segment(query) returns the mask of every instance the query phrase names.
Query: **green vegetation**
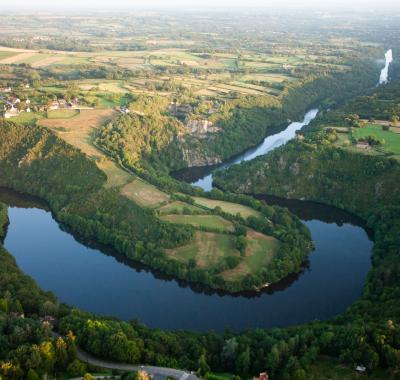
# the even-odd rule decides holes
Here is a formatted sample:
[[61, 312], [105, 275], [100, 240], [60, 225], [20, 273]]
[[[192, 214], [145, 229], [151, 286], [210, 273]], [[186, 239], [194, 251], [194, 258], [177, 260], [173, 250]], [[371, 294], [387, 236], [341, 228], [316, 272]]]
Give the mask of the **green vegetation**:
[[384, 130], [382, 125], [373, 124], [369, 124], [362, 128], [352, 130], [352, 137], [357, 140], [366, 140], [370, 137], [374, 138], [378, 143], [379, 147], [382, 147], [384, 151], [388, 153], [392, 153], [396, 155], [400, 155], [400, 133], [397, 132], [397, 130], [393, 131], [389, 129], [390, 130]]
[[5, 237], [6, 230], [6, 226], [8, 222], [7, 206], [2, 203], [0, 203], [0, 242], [2, 242]]
[[[208, 215], [194, 215], [190, 208], [195, 202], [189, 197], [165, 193], [139, 179], [118, 187], [110, 186], [106, 181], [106, 175], [98, 169], [95, 163], [44, 128], [17, 125], [3, 120], [0, 125], [0, 167], [2, 174], [0, 184], [27, 193], [38, 196], [47, 201], [58, 220], [64, 223], [83, 238], [96, 240], [104, 244], [112, 246], [120, 253], [133, 260], [139, 261], [172, 276], [192, 282], [200, 282], [213, 288], [222, 289], [232, 292], [257, 288], [266, 282], [275, 282], [289, 274], [298, 271], [311, 248], [309, 232], [306, 227], [286, 210], [266, 206], [260, 202], [247, 201], [247, 207], [255, 207], [258, 213], [245, 219], [238, 215], [224, 213], [222, 209], [207, 210]], [[246, 244], [241, 237], [246, 230], [241, 224], [267, 235], [272, 235], [281, 242], [275, 258], [268, 266], [255, 268], [236, 281], [227, 281], [220, 275], [226, 268], [218, 265], [211, 273], [195, 264], [188, 266], [166, 254], [166, 250], [192, 244], [194, 237], [194, 227], [209, 231], [234, 234], [235, 247], [230, 248], [229, 269], [239, 266], [241, 260], [236, 259], [237, 248], [244, 250]], [[181, 215], [164, 213], [160, 218], [152, 208], [162, 207], [171, 201], [179, 199], [188, 205]], [[217, 191], [210, 195], [222, 201], [235, 201]], [[259, 216], [265, 214], [268, 219]]]
[[232, 223], [228, 221], [217, 215], [167, 215], [160, 218], [173, 223], [184, 224], [189, 224], [198, 227], [202, 227], [206, 229], [225, 231], [233, 232], [234, 228]]
[[[305, 136], [265, 156], [218, 173], [215, 179], [218, 185], [223, 188], [246, 193], [271, 194], [286, 197], [312, 200], [337, 206], [363, 217], [374, 231], [375, 243], [372, 260], [373, 267], [369, 275], [362, 297], [343, 314], [333, 320], [339, 332], [349, 327], [346, 347], [340, 354], [340, 361], [347, 363], [364, 363], [369, 370], [377, 369], [377, 373], [372, 378], [396, 378], [398, 366], [397, 360], [390, 360], [383, 352], [394, 354], [399, 348], [398, 343], [390, 339], [385, 341], [392, 346], [382, 351], [381, 343], [375, 343], [373, 338], [383, 326], [390, 329], [398, 322], [400, 310], [397, 300], [399, 289], [398, 275], [399, 259], [398, 253], [400, 230], [399, 186], [400, 166], [398, 160], [382, 155], [364, 154], [360, 151], [336, 145], [337, 134], [332, 127], [326, 128], [327, 125], [341, 125], [348, 117], [349, 104], [331, 113], [318, 118], [309, 129], [305, 131]], [[344, 368], [340, 369], [334, 367], [333, 362], [325, 360], [320, 365], [316, 364], [313, 370], [315, 378], [323, 372], [332, 378], [358, 378]], [[393, 94], [393, 87], [399, 88], [399, 80], [377, 91], [382, 94], [385, 90]], [[360, 100], [356, 98], [352, 104], [360, 104]], [[377, 113], [381, 113], [382, 109], [377, 107]], [[325, 332], [325, 338], [331, 333]], [[390, 370], [391, 376], [384, 370]]]
[[77, 110], [61, 109], [59, 110], [54, 110], [50, 111], [47, 113], [47, 117], [50, 119], [68, 119], [77, 116], [79, 113], [79, 111]]
[[[158, 15], [70, 15], [68, 19], [46, 15], [1, 15], [0, 45], [18, 49], [12, 52], [0, 47], [0, 88], [12, 86], [12, 93], [1, 100], [1, 104], [19, 97], [18, 109], [34, 111], [19, 114], [15, 123], [0, 121], [0, 185], [41, 197], [47, 201], [56, 218], [79, 236], [113, 246], [119, 253], [174, 277], [233, 292], [255, 289], [298, 271], [311, 248], [308, 229], [285, 209], [269, 206], [248, 196], [214, 190], [208, 194], [170, 179], [169, 171], [189, 166], [215, 164], [259, 142], [272, 130], [300, 116], [316, 103], [335, 109], [313, 123], [305, 137], [249, 164], [237, 166], [215, 177], [219, 186], [235, 192], [257, 192], [311, 199], [338, 206], [363, 216], [375, 233], [373, 264], [363, 296], [347, 312], [333, 320], [284, 329], [198, 334], [150, 329], [137, 322], [123, 322], [90, 314], [59, 304], [53, 295], [42, 292], [33, 281], [20, 272], [11, 256], [0, 246], [0, 379], [35, 379], [43, 377], [81, 376], [86, 367], [75, 358], [76, 343], [94, 355], [107, 359], [196, 370], [211, 380], [219, 378], [209, 373], [233, 373], [245, 379], [266, 369], [272, 379], [358, 378], [353, 369], [356, 364], [366, 364], [371, 378], [397, 379], [400, 375], [399, 280], [400, 213], [399, 206], [399, 163], [395, 158], [399, 147], [394, 128], [371, 135], [373, 124], [398, 123], [400, 91], [393, 71], [393, 84], [373, 90], [379, 69], [375, 60], [383, 54], [382, 42], [398, 47], [398, 19], [389, 16], [380, 23], [369, 16], [351, 23], [335, 18], [317, 24], [307, 12], [283, 19], [280, 14], [250, 14], [234, 17], [185, 14], [166, 17]], [[73, 110], [58, 110], [45, 116], [50, 103], [57, 98], [96, 109], [75, 116]], [[56, 341], [39, 316], [57, 317], [62, 338]], [[366, 137], [371, 148], [361, 153], [352, 140]], [[6, 225], [6, 209], [0, 205], [0, 227]], [[365, 95], [338, 107], [344, 100], [366, 91]], [[110, 108], [120, 106], [125, 107], [117, 117]], [[159, 217], [181, 222], [186, 224], [166, 223]], [[106, 151], [119, 166], [104, 157]], [[228, 231], [210, 231], [229, 225]]]
[[235, 215], [240, 214], [240, 216], [246, 219], [250, 216], [259, 217], [261, 214], [254, 209], [255, 208], [248, 207], [238, 203], [228, 202], [219, 200], [197, 197], [193, 197], [196, 204], [203, 206], [209, 209], [214, 209], [218, 206], [223, 212]]

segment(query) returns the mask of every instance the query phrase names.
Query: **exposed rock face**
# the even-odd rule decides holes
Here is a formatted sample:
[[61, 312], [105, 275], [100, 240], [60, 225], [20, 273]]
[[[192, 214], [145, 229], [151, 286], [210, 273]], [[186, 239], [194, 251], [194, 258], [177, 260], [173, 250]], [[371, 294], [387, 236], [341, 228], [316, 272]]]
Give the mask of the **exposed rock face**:
[[208, 153], [197, 148], [192, 149], [186, 148], [182, 148], [183, 160], [187, 163], [188, 167], [195, 167], [215, 165], [221, 163], [222, 161], [220, 157], [210, 156]]
[[214, 126], [212, 122], [207, 120], [189, 120], [186, 126], [187, 126], [188, 129], [190, 134], [197, 135], [203, 135], [209, 133], [214, 133], [219, 131], [220, 130], [218, 127]]

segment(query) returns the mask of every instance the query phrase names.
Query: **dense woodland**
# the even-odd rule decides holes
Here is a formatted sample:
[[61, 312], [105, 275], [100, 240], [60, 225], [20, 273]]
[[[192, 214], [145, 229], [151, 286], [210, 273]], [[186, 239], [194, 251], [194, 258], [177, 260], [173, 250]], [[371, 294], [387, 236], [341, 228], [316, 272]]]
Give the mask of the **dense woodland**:
[[[245, 165], [236, 167], [218, 177], [218, 184], [235, 190], [265, 192], [285, 195], [302, 196], [341, 206], [363, 216], [375, 232], [375, 243], [372, 269], [362, 298], [358, 301], [344, 314], [328, 322], [316, 322], [304, 326], [282, 329], [249, 331], [238, 334], [227, 332], [221, 336], [215, 333], [199, 334], [180, 332], [167, 332], [147, 328], [136, 322], [129, 323], [103, 318], [76, 310], [71, 310], [63, 306], [55, 307], [55, 298], [36, 290], [38, 297], [32, 297], [32, 289], [37, 289], [30, 280], [21, 274], [8, 254], [3, 251], [5, 274], [1, 276], [1, 297], [7, 299], [3, 304], [13, 304], [12, 309], [22, 309], [30, 318], [15, 323], [35, 323], [35, 315], [39, 315], [45, 299], [52, 303], [53, 308], [47, 307], [45, 312], [60, 318], [60, 330], [63, 335], [72, 332], [81, 347], [98, 356], [123, 361], [147, 363], [199, 370], [200, 373], [227, 371], [245, 377], [266, 369], [274, 379], [305, 379], [310, 365], [322, 355], [337, 357], [344, 363], [352, 366], [363, 362], [371, 372], [380, 367], [388, 369], [385, 376], [396, 378], [399, 366], [400, 332], [398, 325], [399, 306], [397, 301], [400, 265], [398, 259], [400, 211], [398, 205], [395, 176], [398, 171], [398, 164], [389, 158], [380, 158], [374, 161], [377, 166], [371, 164], [371, 157], [363, 154], [351, 154], [330, 145], [328, 132], [318, 130], [318, 119], [304, 140], [292, 142], [279, 150], [280, 158], [272, 154]], [[244, 179], [245, 173], [259, 173], [253, 169], [264, 165], [270, 161], [279, 164], [270, 166], [270, 176], [254, 188], [240, 189], [234, 186], [236, 174]], [[8, 350], [1, 355], [3, 376], [11, 367], [14, 374], [8, 378], [23, 378], [26, 368], [16, 352]], [[12, 149], [2, 146], [3, 163], [2, 170], [8, 169], [4, 163], [22, 159]], [[62, 197], [47, 198], [51, 204], [65, 203], [65, 199], [76, 200], [79, 196], [71, 189]], [[298, 179], [297, 173], [314, 174], [313, 181], [308, 181], [308, 195]], [[372, 190], [378, 182], [382, 182], [382, 173], [386, 174], [382, 195], [375, 203], [376, 191]], [[40, 346], [48, 337], [44, 332], [28, 341]], [[91, 184], [86, 184], [88, 190], [94, 183], [102, 182], [102, 176], [93, 170]], [[16, 342], [10, 329], [3, 328], [3, 340]], [[59, 367], [56, 360], [52, 367], [35, 367], [38, 373], [53, 371]], [[359, 178], [360, 182], [347, 190], [339, 185], [344, 181], [348, 185]], [[16, 175], [13, 176], [13, 188], [24, 190]], [[3, 308], [3, 320], [10, 320], [9, 306]], [[280, 170], [284, 170], [286, 181], [281, 183], [275, 173], [283, 174]], [[325, 195], [326, 181], [336, 190]], [[318, 163], [323, 160], [330, 164], [325, 171]], [[345, 164], [350, 158], [354, 164], [354, 170]], [[21, 143], [16, 136], [7, 140]], [[30, 174], [25, 167], [24, 175]]]
[[[239, 281], [227, 281], [220, 275], [226, 266], [217, 267], [214, 271], [208, 271], [170, 259], [164, 254], [164, 249], [177, 247], [190, 242], [193, 237], [194, 230], [192, 226], [167, 223], [157, 218], [153, 210], [143, 208], [121, 195], [118, 189], [107, 189], [103, 187], [105, 176], [87, 157], [58, 138], [45, 128], [18, 125], [10, 122], [2, 121], [0, 129], [0, 169], [3, 174], [0, 179], [0, 185], [40, 197], [46, 201], [58, 220], [69, 227], [83, 239], [96, 241], [102, 244], [113, 247], [117, 251], [132, 260], [138, 261], [164, 273], [189, 282], [199, 282], [215, 289], [221, 289], [233, 292], [252, 289], [268, 282], [275, 282], [291, 273], [300, 271], [302, 264], [312, 247], [309, 232], [297, 218], [284, 209], [277, 207], [268, 207], [259, 202], [250, 201], [245, 197], [236, 199], [260, 211], [265, 217], [261, 218], [251, 217], [247, 219], [227, 214], [222, 215], [237, 225], [246, 226], [275, 237], [282, 243], [275, 261], [269, 266], [268, 270], [260, 268], [259, 273], [247, 276]], [[214, 192], [208, 196], [218, 199], [232, 199], [220, 192]], [[240, 228], [233, 233], [239, 237], [242, 233]], [[188, 202], [194, 202], [188, 197]]]
[[[329, 113], [318, 118], [305, 133], [305, 137], [291, 142], [268, 155], [219, 173], [216, 177], [216, 183], [222, 188], [243, 193], [273, 194], [284, 197], [313, 200], [337, 206], [362, 216], [373, 230], [375, 243], [372, 260], [373, 265], [362, 297], [343, 314], [336, 319], [337, 324], [354, 326], [354, 332], [348, 336], [349, 345], [340, 355], [345, 361], [348, 353], [353, 359], [358, 355], [368, 355], [362, 359], [370, 368], [379, 366], [396, 371], [399, 366], [399, 341], [388, 339], [389, 333], [378, 332], [384, 325], [393, 327], [398, 324], [400, 312], [398, 301], [400, 264], [399, 260], [400, 234], [399, 184], [400, 168], [398, 160], [384, 155], [379, 156], [363, 152], [352, 151], [334, 145], [335, 138], [332, 130], [320, 128], [333, 119]], [[398, 102], [398, 98], [391, 97], [398, 92], [399, 82], [397, 78], [390, 84], [382, 87], [370, 94], [366, 105], [365, 98], [357, 98], [351, 103], [337, 110], [344, 120], [343, 113], [368, 109], [368, 117], [376, 118], [393, 115], [393, 103]], [[389, 96], [392, 100], [386, 103], [387, 107], [383, 106], [381, 99]], [[388, 344], [386, 348], [375, 346], [379, 340]]]

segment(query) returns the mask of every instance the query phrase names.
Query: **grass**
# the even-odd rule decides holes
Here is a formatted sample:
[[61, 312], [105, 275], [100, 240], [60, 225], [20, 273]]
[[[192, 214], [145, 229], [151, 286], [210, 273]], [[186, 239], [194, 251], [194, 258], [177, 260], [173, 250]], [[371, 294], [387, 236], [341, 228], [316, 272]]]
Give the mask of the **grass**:
[[18, 123], [31, 124], [35, 123], [36, 121], [44, 118], [44, 115], [43, 115], [39, 113], [29, 112], [31, 113], [26, 112], [22, 112], [17, 116], [12, 118], [11, 120]]
[[74, 109], [59, 109], [57, 110], [51, 110], [47, 112], [47, 117], [50, 119], [69, 119], [79, 115], [79, 111]]
[[318, 358], [315, 364], [312, 365], [307, 374], [307, 380], [360, 380], [367, 378], [373, 380], [380, 380], [388, 378], [387, 374], [382, 370], [376, 371], [375, 373], [367, 375], [362, 374], [358, 374], [355, 369], [342, 365], [336, 358], [328, 357], [322, 357]]
[[362, 128], [352, 128], [352, 135], [357, 139], [364, 138], [368, 136], [373, 136], [379, 140], [382, 144], [377, 148], [383, 148], [384, 151], [392, 153], [398, 155], [400, 154], [400, 134], [396, 133], [391, 130], [387, 131], [383, 131], [381, 125], [373, 124], [368, 124]]
[[226, 280], [237, 280], [251, 273], [256, 273], [262, 268], [267, 266], [273, 259], [279, 248], [279, 241], [274, 238], [252, 230], [249, 230], [246, 237], [247, 245], [244, 259], [237, 267], [224, 272], [222, 275]]
[[230, 232], [234, 230], [233, 224], [229, 221], [217, 215], [165, 215], [160, 217], [161, 219], [172, 223], [189, 224], [195, 227], [200, 227], [216, 229], [223, 231], [227, 231]]
[[191, 211], [192, 212], [201, 212], [205, 213], [203, 209], [190, 204], [179, 201], [175, 201], [175, 202], [170, 203], [160, 208], [159, 209], [161, 215], [176, 214], [183, 214], [185, 209], [187, 209]]
[[246, 218], [250, 216], [262, 217], [262, 214], [255, 210], [249, 207], [239, 204], [223, 201], [207, 199], [208, 198], [195, 197], [194, 199], [197, 204], [201, 205], [210, 209], [213, 209], [218, 206], [225, 212], [234, 215], [240, 213], [243, 218]]
[[138, 178], [121, 188], [121, 192], [123, 195], [132, 200], [141, 206], [151, 208], [156, 208], [169, 201], [170, 198], [169, 195], [159, 190], [154, 186]]
[[105, 157], [96, 161], [97, 167], [105, 173], [107, 177], [107, 181], [106, 186], [107, 188], [116, 187], [121, 187], [134, 180], [135, 178], [134, 176], [120, 168], [115, 162]]
[[239, 254], [235, 247], [235, 237], [231, 235], [221, 234], [201, 231], [197, 231], [195, 235], [194, 241], [187, 245], [170, 250], [166, 252], [169, 257], [182, 262], [186, 263], [194, 259], [199, 267], [204, 269], [211, 268], [214, 266], [223, 258], [230, 255], [237, 255]]
[[0, 61], [4, 59], [12, 57], [16, 55], [17, 53], [9, 51], [0, 51]]
[[40, 124], [45, 126], [54, 131], [57, 135], [68, 143], [76, 147], [85, 153], [90, 157], [98, 159], [104, 156], [100, 151], [93, 146], [92, 141], [94, 132], [104, 123], [115, 116], [116, 112], [112, 110], [103, 110], [95, 109], [93, 110], [82, 110], [75, 117], [58, 119], [54, 118], [40, 120]]

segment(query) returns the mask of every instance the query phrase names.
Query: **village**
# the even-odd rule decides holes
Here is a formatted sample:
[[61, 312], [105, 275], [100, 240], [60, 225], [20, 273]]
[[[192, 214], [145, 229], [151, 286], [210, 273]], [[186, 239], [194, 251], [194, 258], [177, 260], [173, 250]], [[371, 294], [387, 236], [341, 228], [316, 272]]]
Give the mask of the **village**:
[[[0, 114], [6, 119], [17, 117], [22, 113], [41, 112], [45, 112], [62, 109], [68, 110], [69, 109], [74, 110], [87, 109], [91, 109], [94, 107], [80, 106], [79, 100], [75, 97], [69, 100], [62, 98], [58, 98], [50, 101], [44, 104], [35, 103], [30, 99], [28, 94], [24, 94], [24, 98], [20, 98], [13, 89], [12, 87], [6, 87], [4, 88], [0, 88], [0, 101], [1, 109]], [[31, 86], [27, 84], [23, 87], [28, 90]]]

